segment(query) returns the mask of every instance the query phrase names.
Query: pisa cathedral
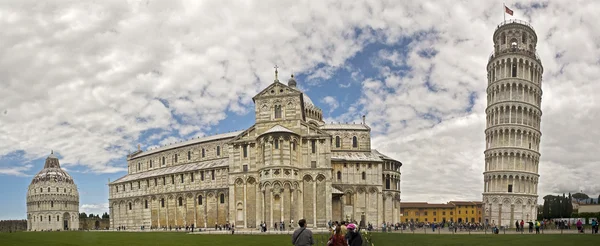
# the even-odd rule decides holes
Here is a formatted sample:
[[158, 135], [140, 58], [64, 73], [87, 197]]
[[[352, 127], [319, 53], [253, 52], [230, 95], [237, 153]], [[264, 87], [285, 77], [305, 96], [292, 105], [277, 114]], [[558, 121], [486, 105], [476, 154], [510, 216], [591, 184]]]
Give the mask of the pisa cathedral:
[[77, 230], [79, 227], [79, 193], [72, 177], [60, 167], [59, 159], [52, 153], [47, 158], [43, 169], [38, 173], [34, 177], [29, 185], [26, 197], [27, 207], [27, 231], [47, 231], [70, 230]]
[[402, 163], [371, 148], [370, 128], [364, 122], [356, 124], [326, 124], [322, 118], [322, 110], [315, 106], [309, 97], [297, 88], [295, 78], [291, 77], [286, 85], [277, 80], [277, 70], [275, 81], [253, 98], [255, 105], [255, 124], [244, 131], [208, 136], [144, 151], [139, 150], [127, 156], [128, 174], [109, 184], [109, 203], [111, 228], [122, 226], [132, 229], [173, 227], [180, 226], [211, 227], [231, 223], [237, 228], [257, 228], [262, 221], [270, 228], [282, 221], [287, 225], [302, 218], [306, 219], [309, 227], [316, 228], [326, 227], [328, 221], [354, 220], [362, 224], [400, 223], [400, 169]]
[[483, 199], [485, 218], [486, 222], [500, 226], [514, 227], [515, 221], [523, 221], [528, 222], [537, 218], [537, 188], [539, 176], [540, 142], [541, 134], [540, 127], [541, 121], [542, 77], [543, 69], [541, 61], [536, 52], [537, 36], [532, 26], [528, 23], [517, 20], [508, 20], [499, 25], [493, 34], [494, 51], [490, 58], [487, 66], [488, 84], [487, 91], [486, 128], [485, 133], [486, 139], [484, 185]]

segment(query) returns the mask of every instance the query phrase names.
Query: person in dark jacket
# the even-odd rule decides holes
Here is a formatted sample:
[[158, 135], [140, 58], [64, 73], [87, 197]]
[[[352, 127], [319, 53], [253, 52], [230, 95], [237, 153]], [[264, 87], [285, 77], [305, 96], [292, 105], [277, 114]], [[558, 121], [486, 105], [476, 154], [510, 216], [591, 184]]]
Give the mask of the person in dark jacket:
[[347, 230], [348, 230], [346, 238], [348, 238], [348, 246], [362, 246], [363, 242], [362, 237], [357, 229], [355, 224], [352, 223], [347, 226]]

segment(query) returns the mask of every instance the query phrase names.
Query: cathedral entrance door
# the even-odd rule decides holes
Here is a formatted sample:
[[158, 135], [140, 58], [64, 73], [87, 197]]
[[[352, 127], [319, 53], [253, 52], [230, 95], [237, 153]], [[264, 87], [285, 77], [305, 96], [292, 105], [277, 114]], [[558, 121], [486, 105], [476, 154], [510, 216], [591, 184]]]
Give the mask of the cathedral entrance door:
[[361, 221], [360, 219], [359, 226], [363, 228], [367, 227], [364, 225], [368, 222], [366, 222], [366, 217], [364, 213], [361, 216]]
[[69, 225], [70, 215], [68, 213], [64, 213], [63, 216], [64, 223], [63, 228], [66, 232], [67, 231], [69, 230]]

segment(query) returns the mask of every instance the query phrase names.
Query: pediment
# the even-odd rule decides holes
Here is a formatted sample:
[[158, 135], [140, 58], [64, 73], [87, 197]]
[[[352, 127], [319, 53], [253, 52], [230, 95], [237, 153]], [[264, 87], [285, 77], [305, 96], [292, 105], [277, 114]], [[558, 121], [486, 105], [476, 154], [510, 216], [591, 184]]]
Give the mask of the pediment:
[[308, 126], [310, 130], [311, 135], [332, 135], [327, 132], [323, 130], [322, 130], [317, 126], [314, 125], [310, 123], [304, 122], [302, 122], [303, 127], [304, 126]]
[[235, 137], [231, 140], [232, 143], [240, 141], [251, 140], [255, 139], [254, 138], [255, 132], [255, 125], [252, 126]]
[[294, 88], [288, 86], [278, 81], [276, 81], [270, 85], [260, 92], [255, 96], [253, 98], [254, 101], [259, 98], [271, 97], [286, 96], [295, 95], [299, 95], [302, 93], [301, 92]]

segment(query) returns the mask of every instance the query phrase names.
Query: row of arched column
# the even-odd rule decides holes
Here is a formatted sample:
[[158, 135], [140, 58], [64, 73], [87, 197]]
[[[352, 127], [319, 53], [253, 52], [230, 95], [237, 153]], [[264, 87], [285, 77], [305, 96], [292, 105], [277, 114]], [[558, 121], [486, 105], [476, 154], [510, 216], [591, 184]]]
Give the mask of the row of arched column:
[[538, 168], [539, 162], [538, 158], [532, 155], [517, 153], [506, 153], [503, 155], [486, 155], [485, 160], [485, 171], [499, 171], [499, 170], [532, 172], [533, 173], [538, 173]]
[[[492, 83], [498, 80], [508, 78], [518, 78], [528, 80], [532, 82], [537, 85], [541, 85], [542, 75], [543, 71], [543, 67], [536, 60], [532, 59], [527, 56], [517, 56], [513, 57], [509, 57], [505, 58], [497, 59], [488, 65], [488, 83]], [[535, 53], [531, 54], [535, 57]]]
[[485, 192], [503, 192], [514, 193], [533, 194], [537, 194], [538, 177], [533, 175], [523, 174], [514, 176], [510, 174], [489, 174], [484, 176]]
[[507, 81], [505, 82], [501, 82], [495, 83], [489, 86], [487, 90], [487, 100], [489, 105], [499, 102], [506, 101], [520, 101], [532, 104], [538, 107], [541, 105], [541, 100], [542, 92], [539, 87], [530, 85], [529, 82], [521, 81]]
[[128, 229], [138, 229], [142, 226], [148, 228], [153, 227], [158, 228], [183, 226], [182, 227], [194, 225], [196, 227], [211, 227], [216, 224], [223, 225], [228, 221], [228, 197], [226, 189], [222, 190], [210, 190], [198, 192], [181, 193], [173, 194], [163, 194], [111, 201], [111, 227], [115, 227], [124, 226]]
[[322, 113], [320, 109], [316, 108], [307, 107], [306, 109], [305, 107], [305, 116], [308, 118], [316, 119], [317, 120], [322, 121]]
[[539, 129], [540, 127], [541, 116], [541, 112], [538, 108], [534, 107], [530, 107], [522, 105], [515, 103], [511, 103], [507, 104], [503, 103], [491, 107], [486, 110], [487, 127], [489, 127], [501, 124], [518, 124], [525, 125]]
[[400, 190], [400, 175], [395, 174], [389, 175], [391, 174], [383, 174], [382, 177], [382, 182], [384, 185], [384, 189], [391, 190]]
[[77, 209], [79, 204], [79, 203], [75, 201], [53, 200], [51, 201], [44, 201], [28, 202], [27, 204], [28, 208], [27, 209], [32, 212], [37, 211], [59, 210], [64, 209], [62, 210], [66, 210]]
[[539, 151], [539, 147], [541, 135], [540, 135], [539, 131], [523, 128], [516, 128], [504, 127], [502, 128], [492, 128], [485, 131], [486, 137], [486, 148], [488, 149], [492, 148], [511, 147], [523, 148], [532, 150]]

